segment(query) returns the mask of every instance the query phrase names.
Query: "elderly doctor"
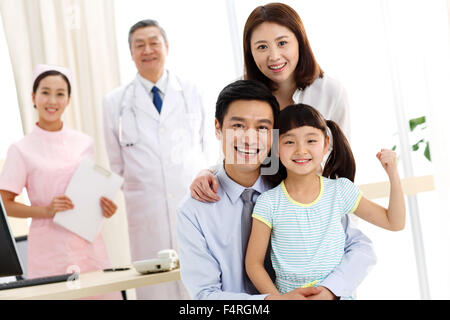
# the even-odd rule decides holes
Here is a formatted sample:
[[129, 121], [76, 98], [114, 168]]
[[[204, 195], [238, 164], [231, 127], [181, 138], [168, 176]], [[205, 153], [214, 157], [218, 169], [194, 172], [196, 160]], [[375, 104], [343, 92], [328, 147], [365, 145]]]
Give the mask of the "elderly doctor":
[[[105, 138], [111, 169], [125, 179], [123, 188], [126, 204], [132, 261], [156, 258], [159, 250], [172, 248], [176, 250], [176, 230], [175, 223], [177, 206], [188, 190], [190, 184], [200, 164], [204, 164], [203, 141], [204, 113], [202, 99], [197, 89], [191, 84], [179, 78], [164, 67], [168, 51], [167, 35], [155, 20], [143, 20], [132, 26], [129, 32], [129, 44], [132, 58], [138, 70], [136, 77], [131, 83], [115, 89], [104, 97], [103, 106]], [[139, 288], [136, 290], [138, 299], [188, 299], [187, 292], [180, 281]]]

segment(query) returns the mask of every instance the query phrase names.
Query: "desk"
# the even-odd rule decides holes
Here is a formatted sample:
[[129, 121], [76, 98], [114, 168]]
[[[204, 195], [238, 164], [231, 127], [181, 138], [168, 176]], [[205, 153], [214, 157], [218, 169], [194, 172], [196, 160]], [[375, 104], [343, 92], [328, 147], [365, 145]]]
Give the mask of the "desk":
[[56, 299], [60, 300], [67, 299], [75, 299], [92, 296], [144, 286], [166, 282], [180, 280], [180, 273], [179, 269], [166, 272], [156, 273], [143, 275], [137, 272], [134, 267], [130, 267], [130, 270], [123, 271], [109, 272], [98, 271], [80, 274], [79, 280], [70, 282], [62, 282], [21, 288], [4, 290], [0, 290], [0, 300], [33, 299]]

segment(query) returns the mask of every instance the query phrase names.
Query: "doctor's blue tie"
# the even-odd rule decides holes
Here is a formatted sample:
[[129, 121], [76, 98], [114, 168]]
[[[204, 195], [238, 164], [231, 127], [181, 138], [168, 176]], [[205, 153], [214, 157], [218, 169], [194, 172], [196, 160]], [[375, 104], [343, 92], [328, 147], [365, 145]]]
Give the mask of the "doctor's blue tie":
[[159, 114], [161, 112], [162, 102], [162, 101], [161, 97], [159, 93], [159, 89], [155, 86], [151, 90], [153, 94], [153, 102]]

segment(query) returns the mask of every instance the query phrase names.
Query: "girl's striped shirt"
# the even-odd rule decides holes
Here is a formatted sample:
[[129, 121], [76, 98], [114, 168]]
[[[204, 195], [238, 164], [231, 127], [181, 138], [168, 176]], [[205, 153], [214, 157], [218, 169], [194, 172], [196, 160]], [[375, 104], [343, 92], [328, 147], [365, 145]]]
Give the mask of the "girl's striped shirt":
[[316, 200], [308, 204], [299, 203], [290, 197], [283, 182], [275, 188], [261, 194], [255, 205], [252, 217], [263, 222], [272, 229], [271, 238], [272, 251], [271, 256], [273, 267], [276, 273], [276, 285], [281, 294], [314, 282], [317, 287], [321, 282], [340, 262], [344, 253], [345, 235], [341, 221], [342, 215], [354, 212], [359, 204], [362, 194], [358, 187], [346, 178], [330, 179], [320, 176], [320, 192]]

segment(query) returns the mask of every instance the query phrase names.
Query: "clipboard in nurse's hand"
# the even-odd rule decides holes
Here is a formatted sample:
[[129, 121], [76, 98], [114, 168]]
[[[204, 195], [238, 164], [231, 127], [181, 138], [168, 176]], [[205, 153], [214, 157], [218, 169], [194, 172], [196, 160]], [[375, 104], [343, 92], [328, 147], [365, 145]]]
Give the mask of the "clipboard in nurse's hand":
[[99, 199], [103, 196], [113, 201], [123, 182], [123, 178], [112, 172], [103, 168], [92, 161], [87, 159], [83, 159], [72, 177], [66, 190], [65, 195], [70, 198], [74, 206], [74, 209], [58, 212], [54, 217], [53, 221], [57, 224], [77, 234], [88, 241], [93, 242], [100, 232], [104, 218], [102, 212]]

